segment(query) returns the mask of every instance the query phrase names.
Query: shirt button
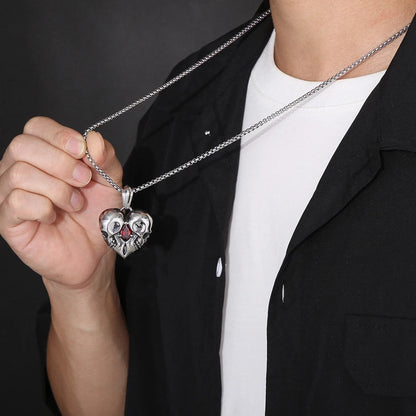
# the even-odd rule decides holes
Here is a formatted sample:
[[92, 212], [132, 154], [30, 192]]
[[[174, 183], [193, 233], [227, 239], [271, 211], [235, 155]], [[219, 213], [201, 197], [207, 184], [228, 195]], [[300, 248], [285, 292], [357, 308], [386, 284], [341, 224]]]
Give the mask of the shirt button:
[[280, 285], [279, 298], [280, 296], [280, 307], [284, 309], [289, 309], [294, 303], [296, 299], [296, 294], [293, 285], [289, 282], [291, 281], [283, 281]]
[[216, 270], [216, 276], [217, 278], [221, 277], [223, 269], [222, 261], [221, 256], [218, 260]]

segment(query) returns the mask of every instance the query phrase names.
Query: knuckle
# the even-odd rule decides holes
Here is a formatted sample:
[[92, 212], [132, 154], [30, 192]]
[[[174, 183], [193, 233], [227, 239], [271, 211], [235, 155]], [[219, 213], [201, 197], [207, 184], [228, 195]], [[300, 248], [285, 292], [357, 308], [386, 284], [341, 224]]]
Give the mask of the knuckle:
[[24, 204], [24, 192], [19, 189], [15, 189], [10, 192], [10, 193], [8, 197], [5, 202], [6, 202], [6, 204], [11, 210], [15, 211], [19, 211], [20, 209]]
[[7, 151], [13, 160], [16, 160], [21, 156], [23, 149], [27, 142], [27, 137], [22, 134], [15, 137], [10, 143], [8, 147]]
[[27, 167], [26, 163], [22, 162], [16, 162], [10, 167], [8, 175], [9, 177], [9, 182], [12, 186], [13, 187], [22, 186], [27, 175]]
[[25, 133], [30, 134], [34, 133], [37, 129], [36, 128], [39, 124], [43, 123], [49, 118], [42, 116], [36, 116], [31, 118], [25, 123], [23, 131]]

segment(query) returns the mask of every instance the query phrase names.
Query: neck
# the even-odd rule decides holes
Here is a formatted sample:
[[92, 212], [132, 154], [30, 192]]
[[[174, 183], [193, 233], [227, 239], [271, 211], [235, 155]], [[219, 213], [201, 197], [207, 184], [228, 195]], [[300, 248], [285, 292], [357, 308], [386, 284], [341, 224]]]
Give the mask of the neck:
[[[276, 30], [275, 57], [276, 65], [284, 72], [292, 76], [306, 80], [319, 81], [328, 78], [363, 55], [399, 30], [411, 21], [416, 11], [416, 0], [270, 0], [274, 25]], [[398, 48], [402, 38], [398, 38], [395, 42], [349, 73], [346, 77], [354, 77], [381, 71], [386, 69]]]

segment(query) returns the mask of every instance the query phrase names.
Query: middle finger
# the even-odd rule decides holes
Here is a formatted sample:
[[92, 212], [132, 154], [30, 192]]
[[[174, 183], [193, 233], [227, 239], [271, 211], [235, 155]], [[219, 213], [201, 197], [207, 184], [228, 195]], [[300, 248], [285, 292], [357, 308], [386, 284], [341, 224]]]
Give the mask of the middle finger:
[[87, 185], [90, 182], [92, 175], [91, 169], [83, 162], [72, 157], [64, 151], [57, 148], [40, 138], [28, 135], [20, 135], [13, 139], [6, 151], [0, 167], [0, 175], [2, 174], [14, 164], [19, 161], [28, 163], [45, 172], [73, 186], [80, 187]]
[[10, 167], [4, 174], [0, 176], [0, 204], [13, 190], [18, 189], [47, 197], [54, 205], [68, 212], [77, 211], [81, 209], [84, 203], [84, 200], [79, 190], [56, 178], [51, 176], [31, 165], [24, 162], [17, 162]]

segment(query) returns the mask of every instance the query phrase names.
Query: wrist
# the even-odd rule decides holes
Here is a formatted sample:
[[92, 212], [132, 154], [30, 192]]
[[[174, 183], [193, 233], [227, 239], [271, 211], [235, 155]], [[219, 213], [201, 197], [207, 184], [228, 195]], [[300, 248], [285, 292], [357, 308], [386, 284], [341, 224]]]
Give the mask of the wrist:
[[104, 330], [106, 326], [111, 325], [115, 316], [118, 318], [123, 315], [115, 280], [114, 264], [110, 270], [97, 271], [89, 280], [88, 284], [78, 287], [70, 287], [61, 283], [42, 278], [49, 296], [51, 307], [51, 317], [52, 325], [56, 332], [61, 332], [62, 328], [67, 334], [72, 330], [93, 332]]

